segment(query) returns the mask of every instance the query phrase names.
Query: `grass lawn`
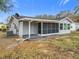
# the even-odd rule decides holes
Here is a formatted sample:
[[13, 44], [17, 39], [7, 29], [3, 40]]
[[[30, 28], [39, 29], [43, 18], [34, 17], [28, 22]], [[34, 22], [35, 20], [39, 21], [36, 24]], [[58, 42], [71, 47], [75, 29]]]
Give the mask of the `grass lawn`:
[[[52, 35], [50, 39], [50, 36], [46, 38], [43, 38], [47, 40], [43, 40], [29, 41], [25, 41], [21, 44], [17, 46], [12, 50], [6, 50], [5, 48], [1, 49], [0, 50], [0, 59], [79, 59], [79, 31], [66, 35], [62, 36], [55, 36], [54, 38]], [[8, 38], [4, 37], [5, 33], [1, 33], [3, 34], [0, 34], [0, 47], [4, 47], [3, 46], [5, 47], [15, 42], [15, 40], [13, 40], [17, 38]]]

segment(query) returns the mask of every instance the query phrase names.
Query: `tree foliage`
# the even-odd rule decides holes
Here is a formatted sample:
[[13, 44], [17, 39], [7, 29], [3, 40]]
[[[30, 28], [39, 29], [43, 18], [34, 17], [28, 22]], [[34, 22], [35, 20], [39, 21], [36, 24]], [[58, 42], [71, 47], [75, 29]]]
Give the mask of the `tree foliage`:
[[79, 5], [77, 6], [76, 6], [74, 10], [75, 10], [74, 14], [77, 14], [79, 11]]
[[62, 11], [57, 14], [55, 15], [49, 15], [45, 14], [41, 15], [37, 15], [36, 18], [47, 19], [53, 19], [51, 20], [55, 19], [53, 20], [58, 19], [62, 19], [62, 18], [70, 16], [74, 14], [73, 12], [67, 11]]
[[72, 21], [79, 22], [79, 15], [74, 15], [70, 17], [74, 20]]
[[47, 19], [55, 19], [55, 16], [51, 15], [43, 14], [45, 15], [37, 15], [35, 18]]
[[78, 5], [73, 9], [75, 10], [74, 14], [79, 14], [79, 0], [77, 0]]
[[0, 11], [2, 12], [6, 12], [11, 11], [12, 7], [13, 7], [12, 0], [0, 0]]
[[73, 15], [73, 12], [67, 11], [63, 11], [59, 12], [56, 16], [58, 18], [69, 17], [67, 16]]

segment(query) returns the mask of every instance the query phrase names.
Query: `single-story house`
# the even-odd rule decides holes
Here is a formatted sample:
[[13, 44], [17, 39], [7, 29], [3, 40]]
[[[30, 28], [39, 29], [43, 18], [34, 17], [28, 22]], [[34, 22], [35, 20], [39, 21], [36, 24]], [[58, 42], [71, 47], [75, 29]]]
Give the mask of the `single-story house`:
[[13, 34], [16, 34], [20, 36], [21, 37], [29, 38], [36, 37], [41, 36], [39, 37], [44, 36], [52, 35], [61, 34], [66, 34], [72, 32], [70, 31], [75, 31], [76, 29], [74, 22], [69, 18], [67, 17], [60, 19], [53, 20], [52, 18], [52, 20], [48, 19], [38, 19], [34, 17], [21, 16], [17, 15], [13, 15], [13, 16], [8, 17], [9, 23], [8, 21], [9, 27], [9, 31], [13, 31]]

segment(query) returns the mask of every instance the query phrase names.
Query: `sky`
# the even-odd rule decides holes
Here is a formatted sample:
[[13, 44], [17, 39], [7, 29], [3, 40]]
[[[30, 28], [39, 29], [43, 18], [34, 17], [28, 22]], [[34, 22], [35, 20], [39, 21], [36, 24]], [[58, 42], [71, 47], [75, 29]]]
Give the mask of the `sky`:
[[1, 12], [0, 13], [0, 22], [6, 22], [8, 16], [10, 16], [16, 13], [18, 13], [23, 16], [23, 15], [26, 16], [33, 16], [45, 14], [51, 15], [55, 15], [61, 11], [68, 10], [73, 11], [74, 8], [77, 4], [76, 0], [13, 0], [13, 2], [14, 6], [12, 11], [7, 13]]

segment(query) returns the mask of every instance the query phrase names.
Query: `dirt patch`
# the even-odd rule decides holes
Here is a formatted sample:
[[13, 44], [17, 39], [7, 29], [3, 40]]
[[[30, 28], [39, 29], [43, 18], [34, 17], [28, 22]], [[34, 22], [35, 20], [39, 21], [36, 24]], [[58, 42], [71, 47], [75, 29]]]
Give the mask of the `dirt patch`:
[[[39, 37], [38, 39], [40, 40], [36, 40], [32, 41], [34, 40], [25, 41], [21, 44], [17, 45], [13, 50], [9, 50], [8, 52], [8, 50], [4, 50], [0, 48], [0, 58], [6, 59], [4, 58], [11, 59], [79, 59], [78, 55], [79, 57], [79, 36], [78, 38], [79, 34], [78, 32], [75, 33], [69, 34], [65, 36], [51, 36], [43, 38], [41, 38], [41, 41]], [[16, 42], [15, 40], [19, 38], [7, 38], [3, 36], [5, 34], [0, 35], [4, 37], [1, 37], [0, 41], [1, 43], [0, 44], [1, 46], [0, 47], [4, 47], [5, 48], [7, 46], [12, 44]]]
[[0, 32], [0, 48], [4, 48], [4, 49], [8, 46], [16, 42], [16, 39], [18, 39], [18, 37], [8, 37], [6, 36], [6, 32]]

